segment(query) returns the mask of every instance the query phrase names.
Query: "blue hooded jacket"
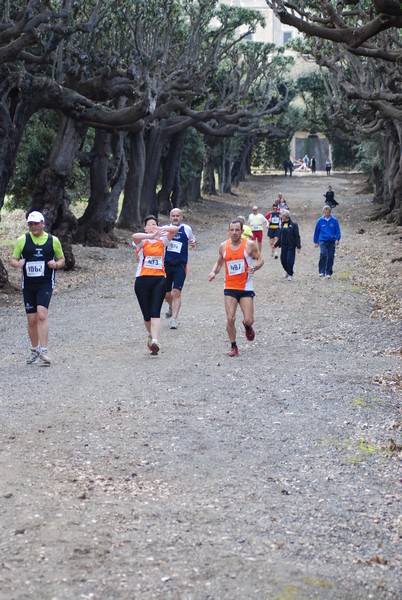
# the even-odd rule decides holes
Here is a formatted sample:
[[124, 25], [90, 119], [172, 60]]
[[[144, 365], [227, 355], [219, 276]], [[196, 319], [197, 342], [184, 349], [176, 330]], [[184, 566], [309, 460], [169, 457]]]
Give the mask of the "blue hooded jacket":
[[314, 244], [318, 244], [319, 242], [334, 241], [339, 241], [341, 238], [341, 233], [339, 223], [337, 219], [334, 216], [330, 215], [329, 219], [326, 219], [325, 216], [320, 217], [317, 222], [315, 227], [314, 236]]

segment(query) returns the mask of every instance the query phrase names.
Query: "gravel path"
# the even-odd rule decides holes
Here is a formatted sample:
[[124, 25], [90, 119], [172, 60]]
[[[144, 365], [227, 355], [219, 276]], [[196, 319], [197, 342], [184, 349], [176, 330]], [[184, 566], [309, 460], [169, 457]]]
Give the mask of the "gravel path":
[[[400, 454], [402, 417], [400, 411], [400, 321], [372, 319], [373, 299], [355, 282], [370, 276], [359, 255], [375, 254], [379, 241], [372, 245], [368, 236], [374, 230], [392, 256], [397, 242], [384, 225], [363, 224], [368, 232], [358, 235], [368, 198], [358, 194], [360, 179], [337, 174], [330, 180], [337, 194], [343, 239], [335, 261], [335, 277], [328, 282], [317, 279], [318, 250], [312, 248], [312, 229], [321, 209], [326, 177], [256, 177], [240, 188], [241, 196], [203, 202], [187, 216], [198, 238], [198, 248], [192, 252], [178, 331], [170, 331], [167, 318], [162, 324], [160, 356], [149, 357], [140, 312], [133, 295], [134, 254], [127, 244], [116, 250], [77, 247], [78, 272], [59, 274], [59, 291], [52, 299], [50, 348], [54, 363], [50, 368], [24, 365], [26, 349], [25, 318], [19, 298], [0, 297], [1, 368], [0, 523], [0, 600], [140, 599], [217, 600], [398, 599], [401, 591], [401, 486]], [[297, 259], [293, 282], [283, 280], [281, 265], [269, 256], [267, 237], [264, 242], [265, 267], [255, 275], [256, 342], [249, 343], [239, 329], [239, 358], [227, 358], [222, 272], [211, 284], [206, 281], [229, 217], [247, 213], [255, 201], [266, 212], [279, 190], [283, 191], [299, 224], [304, 247]], [[387, 269], [396, 274], [399, 266], [387, 257]]]

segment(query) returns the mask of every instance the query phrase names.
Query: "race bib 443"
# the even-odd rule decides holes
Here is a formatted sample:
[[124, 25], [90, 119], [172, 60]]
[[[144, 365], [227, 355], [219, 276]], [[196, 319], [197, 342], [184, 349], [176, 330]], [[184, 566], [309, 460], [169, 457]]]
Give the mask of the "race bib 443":
[[162, 262], [162, 256], [146, 256], [144, 261], [144, 265], [146, 268], [153, 269], [158, 269], [162, 270], [163, 267]]

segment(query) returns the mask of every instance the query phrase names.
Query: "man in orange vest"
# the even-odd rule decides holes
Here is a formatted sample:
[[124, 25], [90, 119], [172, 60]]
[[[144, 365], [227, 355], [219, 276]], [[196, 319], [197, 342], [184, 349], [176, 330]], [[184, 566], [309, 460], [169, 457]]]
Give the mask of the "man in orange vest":
[[254, 303], [253, 299], [255, 295], [253, 287], [252, 275], [263, 266], [264, 262], [262, 258], [256, 241], [242, 238], [243, 223], [236, 219], [229, 223], [229, 239], [220, 244], [217, 259], [208, 277], [209, 281], [213, 281], [221, 269], [225, 265], [224, 297], [227, 320], [226, 328], [231, 344], [231, 348], [226, 355], [235, 357], [239, 355], [236, 339], [236, 332], [235, 321], [237, 308], [239, 304], [243, 315], [243, 322], [246, 338], [250, 341], [254, 341], [255, 333], [253, 328], [254, 318]]

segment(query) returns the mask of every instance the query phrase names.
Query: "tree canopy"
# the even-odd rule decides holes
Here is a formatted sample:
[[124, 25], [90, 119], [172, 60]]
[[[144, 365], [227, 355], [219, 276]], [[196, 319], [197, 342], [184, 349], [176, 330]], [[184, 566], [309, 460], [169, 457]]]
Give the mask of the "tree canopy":
[[304, 51], [311, 55], [322, 68], [327, 84], [328, 107], [340, 128], [369, 135], [379, 131], [384, 134], [381, 140], [382, 150], [382, 168], [373, 170], [376, 200], [384, 205], [379, 212], [379, 216], [388, 215], [390, 219], [402, 224], [402, 162], [401, 154], [402, 132], [402, 39], [401, 35], [402, 21], [402, 11], [399, 2], [392, 0], [377, 1], [372, 3], [364, 0], [318, 1], [288, 2], [280, 0], [265, 0], [282, 22], [294, 26], [305, 35]]

